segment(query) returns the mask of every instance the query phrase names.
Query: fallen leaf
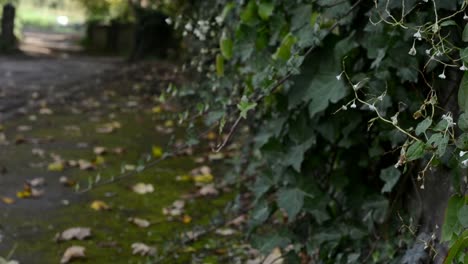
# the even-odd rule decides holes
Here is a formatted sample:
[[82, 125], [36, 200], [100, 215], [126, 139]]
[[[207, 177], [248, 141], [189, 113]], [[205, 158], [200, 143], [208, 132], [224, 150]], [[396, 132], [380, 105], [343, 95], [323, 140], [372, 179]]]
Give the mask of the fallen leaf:
[[32, 154], [41, 158], [43, 158], [45, 155], [45, 151], [43, 149], [35, 148], [31, 150]]
[[165, 120], [164, 126], [168, 128], [170, 128], [174, 126], [174, 121], [172, 120], [167, 120], [166, 122]]
[[48, 170], [51, 171], [60, 172], [64, 170], [64, 166], [63, 162], [59, 161], [55, 161], [55, 162], [49, 164], [48, 166]]
[[0, 200], [1, 198], [2, 202], [9, 205], [10, 204], [12, 204], [16, 201], [12, 198], [8, 197], [1, 197]]
[[105, 161], [104, 157], [100, 156], [96, 156], [95, 160], [92, 162], [96, 165], [101, 165], [105, 163]]
[[44, 107], [43, 109], [42, 107], [39, 111], [39, 114], [45, 115], [49, 115], [53, 114], [53, 111], [49, 108]]
[[72, 187], [76, 185], [76, 181], [70, 179], [65, 176], [61, 176], [63, 177], [60, 177], [59, 182], [65, 186], [70, 187]]
[[136, 170], [136, 166], [135, 165], [127, 164], [124, 166], [124, 170], [128, 171], [132, 171]]
[[237, 233], [237, 231], [233, 229], [229, 228], [224, 228], [222, 229], [218, 229], [214, 232], [217, 234], [223, 236], [230, 236], [236, 233]]
[[91, 235], [91, 230], [90, 228], [80, 227], [73, 227], [75, 228], [70, 228], [66, 230], [61, 233], [56, 235], [55, 240], [58, 241], [68, 241], [73, 239], [82, 240], [83, 240], [90, 237]]
[[128, 221], [134, 224], [139, 227], [144, 228], [146, 228], [150, 226], [150, 222], [149, 221], [144, 219], [138, 218], [134, 217], [136, 218], [131, 217], [133, 218], [129, 218]]
[[124, 153], [125, 153], [125, 149], [121, 147], [117, 147], [115, 148], [111, 151], [115, 154], [120, 155]]
[[152, 153], [155, 158], [161, 158], [163, 155], [163, 149], [161, 147], [157, 146], [153, 146], [152, 149]]
[[198, 193], [202, 196], [215, 196], [219, 195], [219, 191], [215, 188], [214, 184], [210, 184], [203, 186]]
[[234, 219], [230, 221], [225, 225], [229, 226], [231, 225], [235, 226], [239, 226], [246, 222], [247, 218], [246, 215], [241, 215], [239, 216]]
[[132, 250], [132, 254], [134, 255], [147, 256], [151, 256], [155, 254], [156, 252], [156, 248], [152, 247], [149, 246], [143, 243], [133, 243], [131, 246]]
[[90, 162], [86, 160], [81, 159], [78, 161], [78, 165], [80, 169], [81, 170], [85, 170], [87, 171], [96, 169], [95, 165]]
[[17, 129], [18, 132], [26, 132], [32, 130], [32, 127], [27, 125], [20, 125], [22, 126], [18, 126]]
[[81, 258], [85, 258], [85, 248], [81, 246], [72, 246], [68, 248], [67, 248], [63, 255], [60, 263], [63, 264], [69, 263], [71, 261], [75, 259]]
[[98, 211], [106, 210], [110, 210], [110, 206], [108, 205], [104, 202], [99, 200], [96, 200], [92, 202], [90, 206], [93, 210]]
[[282, 254], [280, 248], [277, 247], [272, 250], [272, 251], [264, 260], [262, 263], [263, 264], [282, 264], [284, 263], [284, 259]]
[[103, 155], [107, 153], [107, 149], [105, 147], [97, 146], [96, 145], [93, 150], [96, 155]]
[[162, 107], [161, 106], [157, 106], [152, 108], [152, 113], [153, 113], [157, 114], [162, 112]]
[[187, 181], [191, 181], [192, 179], [192, 177], [188, 175], [178, 175], [180, 176], [176, 176], [176, 181], [180, 181], [184, 182]]
[[35, 178], [31, 180], [27, 181], [27, 184], [32, 187], [39, 187], [45, 185], [45, 178], [41, 177], [37, 178]]
[[214, 178], [213, 175], [209, 174], [201, 174], [199, 175], [195, 175], [193, 178], [196, 183], [210, 183], [212, 182]]
[[154, 188], [152, 184], [138, 183], [132, 187], [132, 190], [136, 193], [141, 194], [145, 194], [154, 192]]
[[192, 219], [189, 215], [184, 215], [182, 219], [182, 221], [184, 224], [188, 224], [191, 223]]

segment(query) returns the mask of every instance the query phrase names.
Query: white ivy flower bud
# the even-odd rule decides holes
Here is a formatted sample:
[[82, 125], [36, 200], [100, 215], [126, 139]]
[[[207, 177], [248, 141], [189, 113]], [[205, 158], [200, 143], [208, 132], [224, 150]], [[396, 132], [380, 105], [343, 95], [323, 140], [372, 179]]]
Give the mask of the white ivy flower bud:
[[416, 55], [417, 52], [414, 46], [409, 50], [408, 54], [412, 56]]
[[186, 31], [192, 31], [193, 29], [193, 25], [192, 27], [191, 23], [187, 23], [185, 26]]
[[465, 160], [461, 162], [464, 167], [465, 165], [465, 168], [468, 164], [468, 159]]
[[342, 79], [341, 78], [343, 74], [343, 72], [340, 73], [340, 74], [336, 76], [336, 78], [338, 81]]
[[468, 69], [465, 65], [464, 62], [460, 68], [461, 71], [467, 71]]
[[375, 106], [372, 104], [370, 106], [369, 104], [369, 109], [372, 111], [376, 111], [377, 110]]
[[216, 15], [215, 20], [218, 25], [222, 25], [223, 22], [223, 18], [221, 16], [217, 16]]
[[419, 40], [420, 42], [422, 40], [422, 36], [419, 29], [418, 30], [413, 36], [415, 38]]
[[355, 109], [357, 106], [354, 100], [353, 102], [350, 106], [350, 108]]
[[171, 18], [166, 18], [165, 20], [166, 24], [171, 25], [173, 23]]
[[348, 109], [346, 105], [344, 105], [340, 108], [345, 111]]
[[392, 124], [396, 126], [398, 123], [398, 118], [399, 112], [398, 112], [393, 116], [391, 118]]
[[426, 49], [426, 51], [425, 51], [427, 55], [430, 55], [431, 51], [431, 49]]
[[445, 70], [440, 74], [437, 76], [441, 79], [446, 79]]
[[463, 17], [464, 20], [468, 20], [468, 15], [466, 15], [466, 12]]
[[460, 157], [462, 157], [468, 152], [464, 151], [460, 151], [459, 156]]

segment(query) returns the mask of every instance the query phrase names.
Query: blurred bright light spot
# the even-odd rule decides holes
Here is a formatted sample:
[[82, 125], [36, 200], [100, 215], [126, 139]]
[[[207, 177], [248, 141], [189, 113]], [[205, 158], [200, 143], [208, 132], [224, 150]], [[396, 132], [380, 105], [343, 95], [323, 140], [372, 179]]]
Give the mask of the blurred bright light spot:
[[69, 18], [66, 16], [57, 16], [56, 21], [57, 19], [57, 23], [63, 26], [67, 26], [69, 22]]

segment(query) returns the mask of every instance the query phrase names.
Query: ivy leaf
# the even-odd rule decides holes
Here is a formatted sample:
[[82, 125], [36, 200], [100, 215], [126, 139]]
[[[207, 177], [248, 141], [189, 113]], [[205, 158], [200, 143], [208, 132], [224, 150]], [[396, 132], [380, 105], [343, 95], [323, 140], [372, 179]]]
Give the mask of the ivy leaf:
[[296, 42], [296, 38], [290, 33], [283, 38], [283, 39], [280, 46], [278, 48], [274, 55], [273, 54], [273, 59], [278, 60], [276, 59], [280, 59], [286, 61], [291, 57], [291, 50], [293, 46]]
[[246, 24], [252, 24], [255, 18], [257, 8], [256, 1], [254, 0], [250, 0], [247, 5], [243, 10], [240, 15], [241, 21]]
[[442, 228], [442, 234], [441, 241], [447, 241], [451, 240], [454, 234], [459, 233], [461, 227], [458, 218], [458, 214], [460, 210], [464, 205], [465, 201], [464, 197], [458, 195], [454, 195], [449, 199], [445, 214], [444, 224]]
[[416, 141], [407, 149], [406, 154], [407, 161], [411, 161], [416, 160], [424, 156], [425, 144], [424, 142], [420, 141]]
[[275, 6], [273, 3], [269, 2], [262, 1], [259, 5], [258, 8], [258, 13], [261, 19], [266, 20], [268, 20], [271, 16], [273, 13]]
[[445, 153], [449, 141], [449, 137], [443, 133], [435, 133], [437, 134], [433, 134], [429, 140], [428, 139], [427, 145], [431, 145], [433, 147], [437, 148], [436, 154], [440, 157], [442, 157]]
[[229, 60], [232, 58], [233, 54], [233, 41], [224, 34], [223, 34], [220, 40], [220, 48], [221, 52], [225, 59]]
[[459, 118], [457, 123], [459, 127], [462, 131], [467, 131], [468, 129], [468, 117], [467, 113], [462, 113]]
[[468, 133], [464, 133], [460, 135], [457, 140], [456, 143], [457, 148], [461, 149], [462, 150], [467, 150], [468, 148]]
[[257, 105], [257, 103], [253, 102], [249, 102], [246, 96], [243, 96], [243, 97], [237, 107], [240, 111], [240, 115], [245, 119], [247, 118], [247, 113], [251, 110], [255, 109], [255, 108]]
[[464, 62], [464, 63], [468, 64], [468, 48], [464, 48], [466, 49], [462, 49], [460, 52], [460, 57]]
[[266, 200], [261, 200], [254, 208], [251, 213], [250, 225], [253, 227], [260, 225], [265, 222], [268, 218], [270, 214], [270, 209]]
[[385, 181], [385, 185], [383, 187], [381, 191], [382, 193], [391, 192], [393, 188], [398, 181], [400, 177], [401, 173], [399, 170], [392, 166], [382, 170], [380, 174], [380, 178], [384, 181]]
[[285, 210], [288, 216], [289, 222], [292, 222], [303, 207], [304, 203], [304, 192], [301, 190], [297, 188], [291, 188], [287, 189], [281, 189], [277, 194], [277, 202], [279, 207]]
[[458, 211], [458, 220], [460, 223], [464, 228], [468, 228], [468, 205], [463, 205]]
[[220, 54], [219, 53], [216, 57], [216, 68], [217, 76], [220, 77], [224, 76], [224, 57]]
[[417, 126], [415, 131], [416, 135], [420, 135], [424, 133], [430, 127], [432, 123], [432, 119], [430, 118], [426, 118], [426, 119], [419, 123]]
[[462, 38], [464, 42], [468, 42], [468, 24], [464, 26], [466, 27], [464, 28]]
[[460, 84], [460, 85], [458, 93], [458, 102], [460, 109], [464, 112], [468, 112], [468, 72], [465, 72], [465, 73]]
[[292, 31], [293, 31], [297, 30], [310, 23], [312, 15], [312, 6], [310, 5], [301, 5], [301, 6], [292, 11], [291, 30]]

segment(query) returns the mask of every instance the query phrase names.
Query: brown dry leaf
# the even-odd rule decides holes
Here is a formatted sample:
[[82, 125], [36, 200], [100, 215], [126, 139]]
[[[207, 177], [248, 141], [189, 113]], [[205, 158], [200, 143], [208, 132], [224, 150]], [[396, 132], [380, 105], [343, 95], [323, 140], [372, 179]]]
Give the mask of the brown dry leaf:
[[63, 177], [60, 177], [59, 182], [65, 186], [68, 187], [72, 187], [76, 185], [76, 181], [70, 179], [65, 176], [61, 176]]
[[98, 200], [96, 200], [92, 202], [90, 206], [93, 210], [98, 211], [109, 210], [111, 209], [109, 205], [108, 206], [105, 202]]
[[145, 245], [147, 244], [136, 242], [138, 243], [133, 243], [131, 246], [132, 250], [132, 254], [134, 255], [147, 256], [151, 256], [155, 254], [156, 252], [156, 248]]
[[132, 190], [136, 193], [141, 194], [145, 194], [154, 192], [154, 188], [152, 184], [138, 183], [132, 187]]
[[102, 125], [97, 127], [96, 130], [97, 133], [107, 134], [111, 133], [120, 128], [121, 128], [121, 124], [119, 122], [115, 121], [114, 122], [108, 123]]
[[94, 150], [93, 150], [96, 155], [103, 155], [107, 153], [107, 149], [105, 147], [99, 146], [94, 147]]
[[139, 227], [144, 228], [146, 228], [150, 226], [152, 224], [147, 220], [143, 219], [134, 217], [135, 218], [131, 217], [133, 218], [129, 218], [128, 221], [134, 224]]
[[18, 145], [22, 144], [26, 142], [26, 138], [25, 137], [21, 135], [17, 135], [15, 139], [15, 144]]
[[91, 230], [90, 228], [82, 227], [73, 227], [75, 228], [70, 228], [66, 230], [61, 233], [56, 235], [55, 240], [58, 241], [68, 241], [73, 239], [82, 240], [83, 240], [90, 237], [91, 235]]
[[277, 247], [272, 250], [272, 251], [264, 260], [262, 263], [263, 264], [282, 264], [284, 263], [284, 259], [282, 254], [280, 248]]
[[185, 215], [182, 217], [182, 221], [184, 224], [188, 224], [192, 222], [192, 217], [189, 216], [189, 215]]
[[68, 248], [67, 248], [63, 255], [63, 256], [60, 263], [63, 264], [69, 263], [71, 261], [75, 259], [81, 258], [85, 258], [85, 248], [81, 246], [72, 246]]
[[14, 203], [16, 201], [12, 198], [8, 197], [1, 197], [0, 200], [4, 203], [9, 205]]
[[90, 162], [89, 161], [80, 159], [78, 162], [78, 167], [79, 165], [80, 170], [87, 170], [87, 171], [96, 169], [95, 165], [94, 165]]
[[210, 184], [203, 186], [198, 193], [202, 196], [217, 196], [219, 195], [219, 191], [215, 188], [214, 184]]

